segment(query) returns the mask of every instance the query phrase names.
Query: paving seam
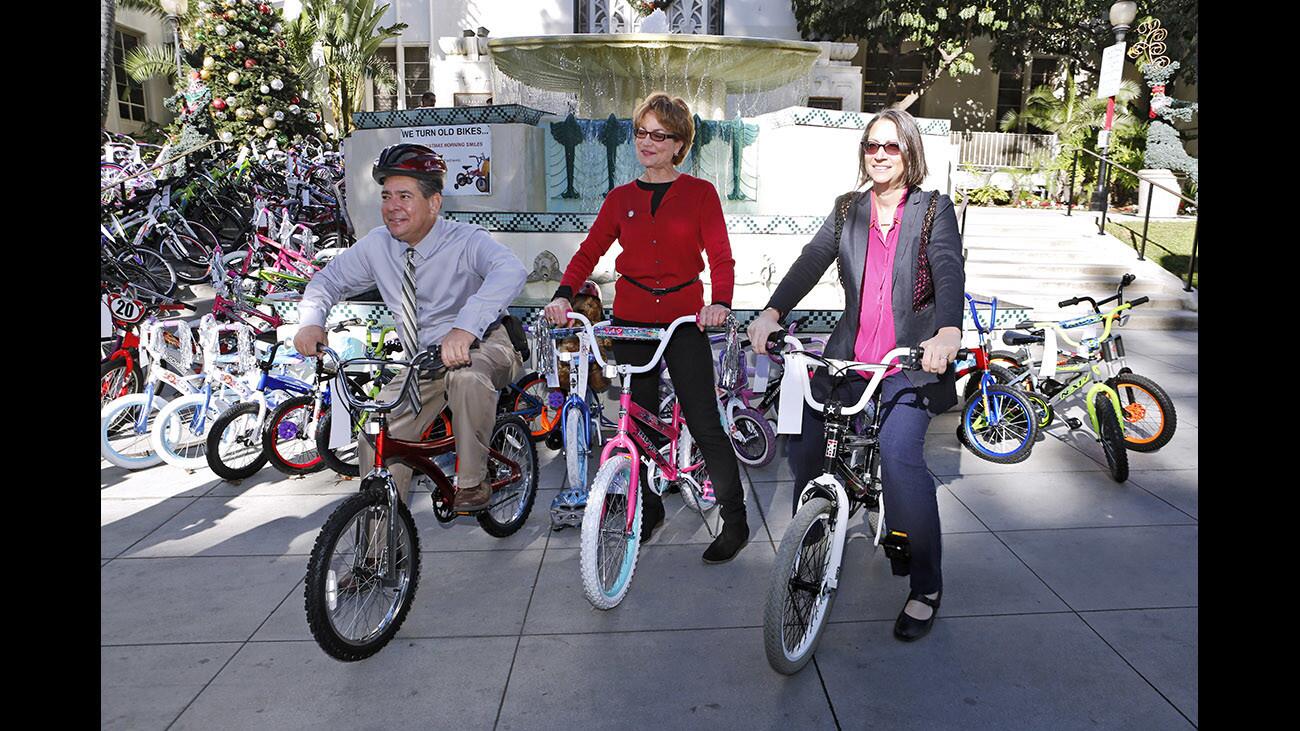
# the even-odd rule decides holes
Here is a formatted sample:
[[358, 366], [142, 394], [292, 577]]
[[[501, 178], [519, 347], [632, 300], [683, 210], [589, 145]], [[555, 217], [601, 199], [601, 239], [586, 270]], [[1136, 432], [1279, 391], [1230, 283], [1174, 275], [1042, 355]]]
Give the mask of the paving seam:
[[1108, 529], [1115, 530], [1137, 528], [1187, 527], [1200, 527], [1198, 522], [1190, 523], [1172, 523], [1150, 524], [1120, 525], [1082, 526], [1076, 526], [1045, 528], [1005, 529], [991, 532], [996, 533], [1020, 533], [1054, 531], [1096, 530], [1101, 529]]
[[739, 464], [745, 476], [749, 483], [747, 487], [753, 495], [755, 506], [759, 514], [763, 525], [763, 529], [766, 534], [775, 554], [776, 550], [776, 543], [757, 494], [756, 490], [753, 486], [753, 477], [749, 473], [749, 468], [747, 465]]
[[[1132, 482], [1133, 478], [1131, 474], [1126, 482], [1131, 482], [1137, 488], [1142, 490], [1161, 502], [1162, 502], [1177, 511], [1185, 515], [1190, 519], [1199, 523], [1198, 517], [1194, 516], [1165, 499], [1161, 496], [1137, 482]], [[1166, 471], [1189, 471], [1187, 470], [1163, 470]]]
[[827, 702], [830, 711], [832, 715], [832, 719], [836, 729], [839, 731], [843, 728], [840, 723], [822, 673], [819, 665], [814, 653], [812, 662]]
[[540, 582], [540, 574], [545, 562], [545, 557], [553, 531], [548, 529], [535, 576], [534, 581], [520, 626], [506, 679], [498, 706], [498, 710], [493, 723], [494, 730], [498, 727], [501, 714], [503, 710], [515, 664], [526, 626], [528, 614], [537, 588]]
[[173, 514], [165, 519], [160, 524], [140, 538], [126, 547], [116, 555], [108, 560], [114, 560], [120, 558], [127, 552], [156, 532], [167, 523], [193, 504], [199, 499], [199, 495], [195, 497], [190, 498], [188, 502]]
[[[1054, 612], [1057, 613], [1066, 613], [1073, 614], [1086, 626], [1127, 666], [1167, 703], [1181, 716], [1195, 727], [1197, 727], [1186, 715], [1161, 692], [1141, 673], [1113, 646], [1093, 628], [1080, 611], [1075, 609], [1040, 576], [1012, 548], [1003, 541], [1001, 536], [996, 532], [990, 531], [1009, 552], [1019, 560], [1032, 575], [1036, 578], [1059, 600], [1068, 608], [1069, 612]], [[971, 510], [972, 515], [983, 524], [985, 523]], [[1042, 529], [1045, 530], [1071, 530], [1069, 529]], [[971, 509], [962, 502], [963, 508]], [[1017, 531], [1020, 532], [1028, 532], [1026, 531]]]

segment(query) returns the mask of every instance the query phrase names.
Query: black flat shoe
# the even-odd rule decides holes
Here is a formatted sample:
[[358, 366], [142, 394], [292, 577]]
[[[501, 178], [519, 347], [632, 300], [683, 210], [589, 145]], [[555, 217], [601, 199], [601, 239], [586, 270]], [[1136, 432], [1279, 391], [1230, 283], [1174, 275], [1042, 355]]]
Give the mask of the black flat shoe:
[[648, 499], [643, 495], [641, 536], [640, 543], [644, 544], [649, 541], [656, 529], [663, 523], [665, 516], [665, 509], [661, 500], [656, 495], [653, 499]]
[[703, 555], [703, 562], [707, 564], [716, 564], [728, 562], [746, 545], [750, 534], [747, 522], [737, 522], [733, 528], [733, 524], [725, 524], [721, 532], [710, 545]]
[[914, 641], [926, 635], [933, 625], [940, 603], [941, 595], [934, 599], [930, 599], [920, 592], [911, 591], [907, 601], [916, 600], [932, 608], [931, 616], [926, 620], [920, 620], [912, 617], [905, 612], [906, 604], [900, 613], [894, 627], [894, 636], [903, 641]]

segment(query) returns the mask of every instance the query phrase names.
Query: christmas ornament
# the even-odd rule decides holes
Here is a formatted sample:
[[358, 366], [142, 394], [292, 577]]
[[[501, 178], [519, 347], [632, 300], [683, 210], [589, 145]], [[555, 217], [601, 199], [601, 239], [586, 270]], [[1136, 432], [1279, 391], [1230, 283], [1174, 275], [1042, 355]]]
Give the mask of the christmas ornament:
[[269, 32], [269, 28], [268, 27], [264, 25], [260, 25], [259, 28], [259, 32], [263, 34], [267, 34]]
[[223, 131], [220, 136], [221, 141], [228, 144], [233, 141], [233, 133], [229, 131]]
[[203, 68], [211, 69], [215, 64], [215, 58], [211, 56], [208, 56], [203, 59]]
[[300, 98], [296, 95], [291, 98], [291, 103], [295, 105], [299, 103], [300, 102]]
[[232, 85], [237, 85], [239, 82], [241, 77], [238, 71], [230, 71], [227, 76], [227, 81]]
[[260, 13], [265, 14], [270, 14], [271, 8], [265, 4], [261, 4], [257, 6]]
[[268, 117], [262, 120], [262, 124], [264, 128], [268, 130], [276, 128], [276, 120], [272, 118]]
[[223, 17], [227, 20], [235, 20], [238, 16], [238, 12], [232, 9], [225, 12]]
[[199, 12], [208, 12], [209, 5], [205, 2], [199, 2], [197, 5]]
[[222, 111], [214, 112], [214, 117], [219, 120], [226, 120], [227, 116], [226, 112]]
[[270, 81], [270, 87], [278, 92], [284, 88], [284, 83], [280, 78], [275, 78]]
[[282, 30], [282, 26], [280, 23], [276, 23], [272, 28], [272, 33], [279, 34]]
[[211, 74], [210, 69], [205, 68], [200, 71], [200, 78], [205, 81], [210, 80]]
[[215, 30], [218, 36], [225, 37], [228, 33], [228, 28], [224, 25], [220, 24], [216, 26]]
[[256, 64], [255, 59], [251, 58], [246, 58], [243, 65], [247, 69], [252, 69]]
[[257, 114], [264, 117], [268, 115], [269, 111], [269, 107], [265, 104], [261, 104], [256, 107]]
[[232, 46], [237, 50], [242, 50], [246, 47], [242, 40], [237, 40]]
[[276, 110], [272, 116], [275, 121], [283, 121], [284, 117], [284, 113], [280, 110]]
[[266, 137], [268, 133], [267, 129], [261, 127], [257, 127], [254, 131], [258, 138], [262, 138]]
[[308, 120], [313, 123], [316, 123], [318, 120], [316, 113], [310, 111], [307, 115]]
[[259, 91], [264, 95], [269, 94], [270, 90], [270, 87], [264, 84], [259, 87]]
[[300, 107], [296, 104], [292, 104], [289, 108], [290, 113], [296, 115], [300, 113]]
[[222, 6], [228, 8], [232, 8], [236, 6], [235, 0], [223, 0]]
[[223, 110], [227, 108], [227, 104], [225, 100], [220, 98], [215, 98], [211, 103], [212, 107], [218, 111]]
[[236, 98], [232, 95], [225, 98], [226, 105], [233, 108], [236, 102]]

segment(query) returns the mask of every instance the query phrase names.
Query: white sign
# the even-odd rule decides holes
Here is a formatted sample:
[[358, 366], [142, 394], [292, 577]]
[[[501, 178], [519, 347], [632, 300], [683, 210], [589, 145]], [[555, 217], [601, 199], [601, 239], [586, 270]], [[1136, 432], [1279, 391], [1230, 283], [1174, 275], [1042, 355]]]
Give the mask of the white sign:
[[1122, 79], [1126, 43], [1119, 42], [1104, 49], [1097, 91], [1097, 98], [1106, 98], [1115, 96], [1119, 90]]
[[443, 156], [447, 166], [447, 171], [443, 192], [443, 196], [487, 195], [491, 193], [490, 163], [491, 151], [491, 134], [489, 125], [449, 125], [439, 126], [404, 128], [400, 132], [402, 142], [425, 145]]

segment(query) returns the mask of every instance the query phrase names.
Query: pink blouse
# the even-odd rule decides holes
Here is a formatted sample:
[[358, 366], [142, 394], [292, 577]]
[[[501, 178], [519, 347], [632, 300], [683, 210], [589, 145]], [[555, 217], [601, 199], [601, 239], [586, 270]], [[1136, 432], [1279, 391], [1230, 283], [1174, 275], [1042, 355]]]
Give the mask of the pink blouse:
[[[879, 363], [885, 354], [896, 347], [894, 320], [892, 310], [892, 276], [898, 239], [907, 196], [906, 191], [894, 211], [892, 225], [887, 234], [883, 235], [875, 220], [870, 228], [863, 280], [859, 326], [854, 349], [855, 359], [861, 362]], [[868, 194], [869, 211], [875, 214], [874, 192]], [[899, 371], [897, 367], [885, 372], [887, 376]], [[864, 376], [869, 377], [869, 373], [860, 372]]]

